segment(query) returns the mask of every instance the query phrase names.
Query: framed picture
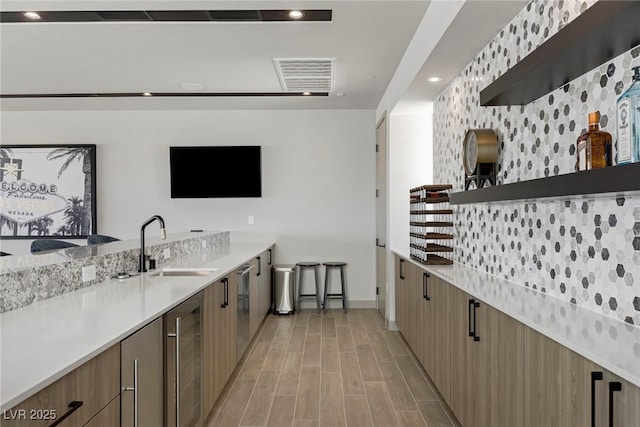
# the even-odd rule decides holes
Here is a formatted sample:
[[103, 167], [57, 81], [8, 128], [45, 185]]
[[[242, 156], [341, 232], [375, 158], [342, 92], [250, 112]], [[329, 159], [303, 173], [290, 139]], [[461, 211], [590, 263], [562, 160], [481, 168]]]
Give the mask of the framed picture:
[[0, 150], [0, 239], [32, 239], [56, 237], [62, 239], [86, 239], [89, 234], [96, 234], [96, 145], [1, 145]]

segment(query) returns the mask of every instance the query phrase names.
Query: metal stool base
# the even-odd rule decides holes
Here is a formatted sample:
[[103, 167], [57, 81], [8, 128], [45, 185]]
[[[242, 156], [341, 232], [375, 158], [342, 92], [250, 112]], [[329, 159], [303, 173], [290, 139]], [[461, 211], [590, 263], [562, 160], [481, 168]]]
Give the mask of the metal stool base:
[[[328, 263], [324, 263], [325, 267], [325, 277], [323, 305], [323, 311], [327, 309], [327, 301], [330, 299], [337, 299], [342, 300], [343, 310], [347, 313], [346, 288], [346, 263], [338, 262], [332, 262]], [[330, 282], [330, 269], [335, 268], [340, 270], [341, 293], [329, 293], [328, 290]]]
[[[298, 310], [301, 310], [301, 301], [304, 299], [315, 299], [317, 308], [317, 313], [320, 313], [321, 305], [320, 297], [321, 295], [319, 287], [320, 285], [320, 277], [319, 279], [320, 271], [320, 263], [306, 262], [302, 263], [296, 263], [296, 282], [298, 298], [297, 305]], [[305, 268], [312, 268], [314, 272], [314, 277], [316, 294], [302, 294], [303, 277], [303, 273]]]

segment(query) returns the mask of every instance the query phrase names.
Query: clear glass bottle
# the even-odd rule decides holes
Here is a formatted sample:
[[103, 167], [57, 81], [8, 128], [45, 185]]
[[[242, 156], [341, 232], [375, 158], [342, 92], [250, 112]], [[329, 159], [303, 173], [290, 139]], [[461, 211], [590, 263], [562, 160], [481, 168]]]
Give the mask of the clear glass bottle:
[[576, 171], [581, 171], [602, 168], [612, 165], [612, 136], [607, 132], [599, 130], [600, 112], [593, 112], [588, 114], [589, 125], [588, 130], [577, 139], [576, 162]]
[[617, 105], [617, 139], [616, 143], [617, 159], [617, 164], [622, 164], [636, 162], [640, 161], [640, 65], [633, 68], [634, 74], [631, 86], [618, 98]]

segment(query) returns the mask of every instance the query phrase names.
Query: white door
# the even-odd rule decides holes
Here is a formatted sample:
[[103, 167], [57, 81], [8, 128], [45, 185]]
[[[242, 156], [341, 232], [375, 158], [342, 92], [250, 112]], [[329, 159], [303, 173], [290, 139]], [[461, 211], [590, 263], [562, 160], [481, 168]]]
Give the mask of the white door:
[[386, 311], [385, 306], [387, 299], [386, 268], [386, 232], [387, 210], [386, 202], [387, 198], [386, 167], [387, 130], [386, 113], [378, 124], [376, 130], [376, 234], [376, 259], [377, 269], [376, 280], [377, 308], [386, 320]]

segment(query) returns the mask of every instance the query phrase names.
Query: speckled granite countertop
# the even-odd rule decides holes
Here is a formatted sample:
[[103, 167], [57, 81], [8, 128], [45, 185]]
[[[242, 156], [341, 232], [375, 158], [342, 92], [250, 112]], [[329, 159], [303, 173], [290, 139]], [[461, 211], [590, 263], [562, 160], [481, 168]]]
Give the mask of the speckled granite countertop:
[[113, 279], [0, 314], [0, 411], [7, 410], [44, 388], [208, 286], [270, 247], [274, 241], [249, 243], [230, 243], [227, 252], [204, 260], [201, 255], [176, 261], [173, 266], [219, 268], [213, 275], [202, 277], [154, 277], [152, 272], [122, 280]]
[[569, 303], [541, 292], [457, 263], [446, 266], [426, 266], [411, 260], [408, 252], [392, 251], [397, 255], [426, 271], [442, 279], [555, 341], [609, 370], [615, 374], [640, 387], [640, 328]]
[[[100, 245], [82, 246], [40, 253], [32, 255], [0, 257], [0, 313], [17, 309], [30, 304], [100, 283], [112, 277], [119, 272], [134, 271], [138, 269], [140, 252], [140, 242], [137, 238], [132, 240], [112, 242]], [[146, 241], [146, 254], [155, 260], [158, 268], [188, 256], [212, 257], [228, 249], [230, 232], [204, 231], [172, 234], [165, 239], [151, 238]], [[83, 281], [83, 267], [94, 266], [96, 274], [93, 280]]]

